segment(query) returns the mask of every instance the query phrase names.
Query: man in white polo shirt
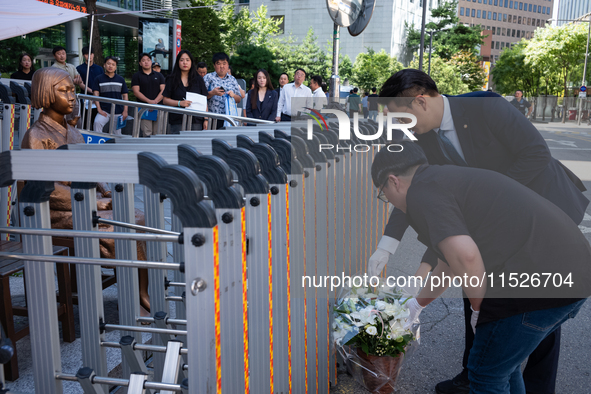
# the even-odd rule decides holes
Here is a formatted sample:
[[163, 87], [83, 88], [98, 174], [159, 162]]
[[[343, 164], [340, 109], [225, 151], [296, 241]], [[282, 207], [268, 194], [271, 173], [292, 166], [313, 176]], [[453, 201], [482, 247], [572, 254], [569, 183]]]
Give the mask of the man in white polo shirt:
[[[294, 78], [294, 82], [284, 86], [281, 92], [277, 108], [277, 114], [275, 120], [276, 122], [285, 121], [291, 121], [292, 115], [297, 115], [298, 110], [303, 110], [303, 107], [312, 107], [312, 92], [310, 88], [306, 87], [303, 83], [306, 77], [306, 73], [303, 69], [299, 68], [295, 71]], [[296, 97], [308, 98], [305, 105], [300, 108], [292, 108], [292, 98]]]
[[316, 75], [311, 77], [310, 82], [310, 87], [312, 91], [313, 103], [313, 108], [317, 110], [324, 108], [327, 104], [328, 100], [322, 88], [322, 76]]

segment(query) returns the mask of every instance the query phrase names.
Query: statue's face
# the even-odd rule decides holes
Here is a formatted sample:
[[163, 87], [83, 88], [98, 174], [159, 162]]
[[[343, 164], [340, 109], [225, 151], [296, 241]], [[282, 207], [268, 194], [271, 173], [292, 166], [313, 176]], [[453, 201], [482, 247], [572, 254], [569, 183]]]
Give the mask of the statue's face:
[[70, 77], [65, 79], [61, 80], [58, 84], [54, 86], [55, 92], [55, 100], [50, 107], [56, 112], [64, 115], [69, 114], [73, 111], [76, 97], [75, 92], [75, 87]]

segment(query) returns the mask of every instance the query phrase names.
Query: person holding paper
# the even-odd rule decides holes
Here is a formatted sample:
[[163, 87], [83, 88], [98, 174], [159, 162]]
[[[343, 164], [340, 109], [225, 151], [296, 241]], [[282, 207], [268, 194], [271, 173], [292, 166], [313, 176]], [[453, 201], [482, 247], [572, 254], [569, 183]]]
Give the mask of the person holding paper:
[[[161, 74], [152, 70], [152, 61], [150, 55], [146, 53], [141, 53], [139, 62], [141, 70], [132, 75], [131, 86], [132, 90], [138, 101], [150, 104], [161, 104], [163, 97], [162, 93], [165, 87], [165, 79]], [[140, 129], [143, 137], [151, 136], [157, 128], [157, 115], [158, 111], [154, 110], [152, 111], [146, 111], [142, 117], [140, 124]]]
[[253, 88], [247, 93], [248, 100], [245, 107], [247, 117], [266, 120], [273, 121], [276, 113], [278, 100], [278, 94], [274, 89], [269, 75], [267, 71], [263, 69], [259, 69], [256, 75], [256, 81]]
[[[186, 50], [181, 50], [178, 55], [172, 73], [167, 77], [165, 87], [163, 93], [163, 103], [169, 106], [183, 108], [191, 107], [192, 101], [187, 98], [188, 93], [193, 93], [207, 97], [208, 92], [203, 79], [198, 73], [195, 66], [195, 62], [190, 52]], [[170, 113], [169, 118], [169, 122], [170, 126], [168, 134], [179, 134], [182, 129], [182, 124], [183, 114], [178, 114]], [[193, 117], [192, 120], [191, 130], [200, 130], [207, 129], [207, 120], [201, 117]], [[207, 111], [207, 105], [204, 110]]]

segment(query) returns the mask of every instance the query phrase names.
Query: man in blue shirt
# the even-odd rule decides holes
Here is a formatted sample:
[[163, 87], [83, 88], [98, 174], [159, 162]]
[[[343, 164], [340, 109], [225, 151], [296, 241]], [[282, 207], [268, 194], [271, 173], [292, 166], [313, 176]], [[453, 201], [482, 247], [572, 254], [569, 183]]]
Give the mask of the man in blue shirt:
[[[117, 58], [110, 56], [105, 59], [105, 73], [98, 76], [94, 81], [92, 87], [94, 96], [98, 96], [121, 100], [128, 100], [128, 90], [124, 78], [116, 74], [116, 70], [118, 62]], [[105, 124], [109, 121], [111, 110], [111, 104], [107, 103], [100, 103], [96, 102], [98, 113], [94, 122], [94, 131], [98, 132], [102, 132]], [[123, 122], [128, 116], [128, 107], [117, 104], [115, 107], [115, 115], [121, 115]], [[121, 130], [114, 130], [112, 134], [121, 134]]]
[[[76, 67], [76, 69], [80, 75], [83, 83], [86, 85], [86, 94], [92, 95], [93, 91], [91, 87], [93, 85], [93, 81], [100, 75], [101, 75], [105, 72], [102, 67], [94, 63], [94, 48], [89, 55], [89, 50], [88, 45], [82, 49], [82, 54], [86, 62]], [[91, 118], [91, 123], [94, 123], [94, 120], [98, 112], [93, 101], [92, 105]], [[88, 68], [90, 70], [88, 78], [87, 82], [87, 72]], [[90, 105], [90, 103], [87, 103], [87, 110]], [[84, 105], [83, 104], [81, 99], [80, 106]], [[90, 68], [87, 67], [90, 63]]]
[[[242, 98], [240, 92], [240, 87], [237, 81], [229, 72], [229, 58], [227, 54], [222, 52], [214, 54], [213, 59], [214, 67], [215, 71], [205, 75], [204, 81], [208, 91], [208, 108], [210, 112], [221, 114], [226, 114], [225, 94], [229, 95], [231, 99], [234, 99], [236, 103], [240, 103]], [[218, 121], [214, 129], [218, 129], [223, 127], [224, 121]]]
[[103, 74], [104, 72], [102, 67], [94, 63], [94, 49], [89, 53], [89, 49], [87, 46], [82, 49], [82, 54], [86, 62], [76, 67], [76, 69], [80, 75], [84, 84], [87, 83], [86, 79], [87, 75], [88, 64], [90, 64], [90, 71], [88, 79], [87, 94], [93, 94], [93, 90], [91, 88], [93, 82], [98, 76]]

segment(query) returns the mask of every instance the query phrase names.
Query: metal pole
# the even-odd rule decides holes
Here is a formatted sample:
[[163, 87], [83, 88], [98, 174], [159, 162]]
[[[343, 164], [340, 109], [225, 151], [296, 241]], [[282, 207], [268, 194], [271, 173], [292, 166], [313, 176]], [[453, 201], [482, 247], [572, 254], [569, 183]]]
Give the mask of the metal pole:
[[104, 328], [105, 331], [129, 331], [147, 333], [158, 334], [181, 335], [187, 335], [187, 330], [164, 329], [160, 328], [144, 327], [134, 326], [121, 325], [109, 324], [105, 324], [100, 328]]
[[[589, 22], [588, 33], [585, 58], [583, 75], [582, 80], [582, 85], [580, 86], [585, 86], [586, 80], [586, 75], [587, 65], [589, 53], [589, 43], [591, 32], [591, 12], [589, 15]], [[579, 98], [579, 109], [577, 125], [581, 125], [583, 98]]]
[[180, 233], [160, 229], [152, 227], [150, 227], [129, 223], [124, 222], [105, 219], [98, 217], [98, 222], [115, 226], [127, 228], [157, 234], [174, 235], [179, 237]]
[[5, 233], [27, 235], [46, 235], [66, 237], [94, 238], [131, 240], [142, 241], [175, 242], [179, 242], [180, 233], [170, 232], [163, 234], [128, 233], [93, 231], [62, 230], [56, 229], [44, 229], [22, 228], [0, 228], [0, 233]]
[[336, 23], [334, 23], [333, 40], [333, 58], [332, 75], [330, 81], [330, 86], [329, 90], [330, 98], [334, 101], [338, 102], [340, 95], [340, 79], [338, 74], [339, 72], [339, 55], [340, 39], [339, 41], [340, 26]]
[[430, 36], [430, 40], [429, 55], [428, 73], [429, 77], [430, 76], [431, 68], [431, 57], [432, 53], [433, 37], [433, 31], [431, 31], [429, 32]]
[[[187, 323], [186, 319], [176, 319], [168, 318], [165, 320], [165, 324], [168, 325], [172, 324], [179, 325], [186, 325]], [[141, 323], [155, 323], [155, 321], [154, 317], [138, 317], [136, 320]]]
[[426, 4], [427, 0], [422, 0], [422, 8], [423, 6], [422, 14], [421, 35], [420, 43], [419, 64], [419, 70], [422, 71], [423, 69], [423, 60], [424, 44], [425, 34], [426, 16], [426, 12], [427, 8]]
[[[166, 347], [164, 346], [151, 345], [141, 344], [135, 343], [133, 347], [134, 350], [147, 351], [163, 353], [166, 353]], [[121, 348], [121, 344], [117, 342], [101, 342], [100, 346], [111, 348]], [[188, 354], [188, 349], [184, 348], [180, 350], [180, 354]]]
[[108, 259], [103, 259], [63, 256], [29, 254], [23, 253], [16, 253], [0, 252], [0, 258], [7, 258], [21, 260], [41, 262], [52, 262], [72, 264], [100, 265], [120, 267], [143, 268], [155, 269], [178, 270], [181, 268], [181, 264], [177, 263], [158, 262], [154, 262], [130, 260]]
[[[89, 43], [87, 67], [87, 72], [85, 80], [85, 89], [84, 94], [88, 93], [88, 83], [90, 71], [90, 62], [92, 50], [92, 38], [94, 22], [95, 17], [95, 13], [93, 13], [91, 19], [91, 26]], [[92, 110], [92, 101], [86, 102], [86, 99], [84, 102], [84, 107], [82, 110], [82, 127], [84, 127], [84, 121], [86, 115], [90, 119], [92, 113], [91, 108]], [[90, 111], [87, 111], [86, 104], [90, 107]]]
[[[144, 389], [167, 390], [177, 392], [181, 392], [181, 386], [174, 384], [146, 381], [144, 384]], [[106, 384], [114, 386], [120, 386], [127, 387], [129, 384], [129, 380], [116, 378], [95, 376], [92, 382], [94, 384]], [[78, 380], [75, 375], [62, 373], [55, 373], [55, 379], [60, 380], [77, 382]]]

